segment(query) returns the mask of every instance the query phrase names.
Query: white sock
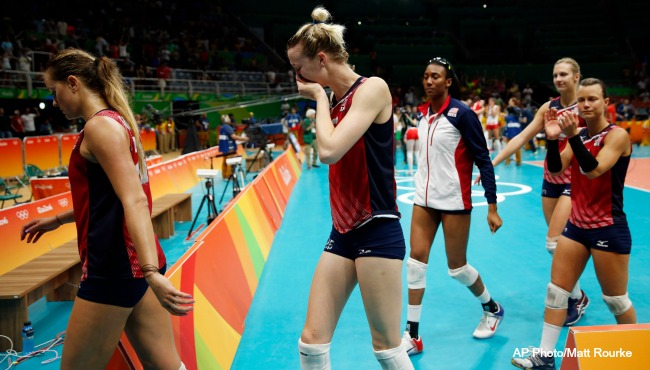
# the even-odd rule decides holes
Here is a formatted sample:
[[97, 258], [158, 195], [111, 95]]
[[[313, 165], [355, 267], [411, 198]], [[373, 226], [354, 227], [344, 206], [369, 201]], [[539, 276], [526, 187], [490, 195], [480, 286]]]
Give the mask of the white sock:
[[561, 331], [561, 327], [549, 324], [544, 322], [540, 346], [541, 349], [546, 352], [552, 352], [555, 348]]
[[412, 151], [407, 151], [407, 161], [409, 173], [411, 173], [413, 169], [413, 158], [414, 156]]
[[485, 304], [489, 302], [491, 299], [490, 292], [489, 294], [488, 290], [486, 286], [484, 289], [484, 291], [481, 295], [477, 297], [479, 300], [481, 304]]
[[493, 139], [488, 139], [487, 142], [488, 149], [491, 150], [493, 149]]
[[495, 152], [500, 152], [501, 150], [501, 141], [497, 139], [495, 139], [494, 142], [495, 150], [494, 148]]
[[582, 297], [582, 293], [579, 281], [577, 281], [574, 288], [571, 293], [570, 296], [570, 298], [576, 299], [580, 299]]
[[407, 320], [411, 322], [420, 322], [421, 317], [422, 305], [410, 305], [409, 303], [408, 307], [407, 316]]
[[414, 369], [413, 365], [408, 355], [402, 345], [398, 346], [398, 347], [386, 350], [379, 351], [373, 350], [375, 355], [381, 366], [383, 370], [410, 370]]
[[306, 370], [331, 370], [330, 356], [329, 353], [331, 343], [321, 344], [306, 344], [299, 339], [298, 346], [299, 344], [299, 349], [301, 369]]

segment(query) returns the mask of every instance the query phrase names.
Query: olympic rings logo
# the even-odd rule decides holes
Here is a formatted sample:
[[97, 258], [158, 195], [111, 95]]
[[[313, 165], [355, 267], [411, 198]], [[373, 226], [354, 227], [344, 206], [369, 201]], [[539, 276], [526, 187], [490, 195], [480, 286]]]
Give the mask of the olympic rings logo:
[[58, 200], [59, 205], [62, 207], [66, 207], [68, 204], [68, 199], [66, 198], [62, 198]]
[[20, 210], [22, 211], [17, 211], [16, 214], [17, 217], [22, 220], [26, 220], [29, 216], [29, 211], [27, 210]]
[[[526, 194], [532, 191], [531, 187], [523, 184], [497, 181], [497, 204], [505, 201], [508, 196], [514, 196]], [[397, 200], [402, 203], [410, 205], [414, 203], [415, 188], [413, 175], [404, 177], [397, 175], [395, 179], [398, 190], [407, 191], [397, 196]], [[472, 189], [472, 193], [471, 196], [481, 198], [481, 201], [473, 201], [472, 204], [474, 207], [485, 206], [489, 205], [484, 197], [484, 190]], [[505, 188], [506, 189], [514, 189], [509, 191], [498, 191]], [[471, 178], [475, 178], [477, 174], [473, 174]], [[499, 176], [495, 175], [495, 179], [498, 180]]]

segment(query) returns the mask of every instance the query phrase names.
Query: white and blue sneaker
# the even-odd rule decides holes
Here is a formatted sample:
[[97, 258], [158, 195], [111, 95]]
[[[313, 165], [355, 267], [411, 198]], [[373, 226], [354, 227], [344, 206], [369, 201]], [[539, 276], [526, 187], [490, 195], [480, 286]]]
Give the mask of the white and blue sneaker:
[[497, 312], [493, 313], [488, 311], [483, 311], [483, 316], [480, 322], [474, 332], [473, 337], [477, 339], [485, 339], [490, 338], [494, 336], [498, 327], [503, 319], [504, 315], [504, 308], [497, 302], [499, 308]]

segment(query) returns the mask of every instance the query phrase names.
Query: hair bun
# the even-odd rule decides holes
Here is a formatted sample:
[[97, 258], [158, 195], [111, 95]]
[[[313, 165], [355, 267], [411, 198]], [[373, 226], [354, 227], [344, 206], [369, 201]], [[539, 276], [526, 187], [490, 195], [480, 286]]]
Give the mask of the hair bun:
[[311, 14], [312, 19], [314, 24], [323, 23], [331, 19], [331, 16], [329, 12], [323, 7], [315, 7]]

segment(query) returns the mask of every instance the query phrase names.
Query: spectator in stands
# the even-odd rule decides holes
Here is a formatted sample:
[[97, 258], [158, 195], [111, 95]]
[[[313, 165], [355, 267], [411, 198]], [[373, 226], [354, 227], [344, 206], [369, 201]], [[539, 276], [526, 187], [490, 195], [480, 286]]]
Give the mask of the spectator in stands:
[[106, 39], [100, 35], [98, 35], [95, 39], [94, 51], [96, 56], [99, 57], [104, 56], [108, 51], [110, 45]]
[[19, 110], [14, 110], [14, 114], [11, 118], [11, 124], [12, 134], [17, 137], [21, 139], [25, 137], [25, 130], [22, 118]]
[[166, 60], [162, 60], [160, 64], [156, 69], [156, 75], [158, 79], [158, 85], [161, 91], [161, 95], [165, 95], [165, 89], [167, 85], [167, 81], [171, 78], [171, 69], [168, 65]]
[[11, 130], [11, 124], [10, 119], [5, 113], [5, 112], [4, 108], [0, 107], [0, 138], [12, 138], [13, 136]]
[[532, 98], [534, 91], [532, 87], [531, 87], [529, 83], [528, 82], [522, 92], [523, 96], [522, 103], [523, 107], [525, 107], [529, 106], [532, 102]]
[[44, 117], [43, 120], [39, 126], [38, 130], [38, 134], [41, 135], [51, 135], [53, 132], [50, 117]]
[[81, 118], [87, 123], [71, 155], [69, 173], [73, 203], [73, 209], [51, 217], [31, 220], [25, 223], [21, 231], [21, 240], [27, 238], [27, 243], [36, 242], [42, 235], [67, 223], [76, 222], [82, 269], [81, 282], [66, 329], [65, 348], [61, 362], [61, 369], [101, 369], [107, 365], [123, 332], [127, 335], [144, 367], [162, 369], [185, 369], [176, 350], [169, 314], [184, 316], [192, 309], [193, 300], [191, 296], [176, 289], [164, 275], [167, 260], [153, 231], [150, 215], [152, 204], [144, 152], [122, 76], [113, 61], [105, 57], [97, 57], [78, 49], [65, 49], [51, 58], [46, 67], [45, 85], [54, 97], [54, 106], [58, 106], [69, 120]]
[[27, 73], [31, 71], [31, 67], [32, 59], [27, 48], [22, 48], [20, 52], [20, 54], [17, 60], [17, 70], [22, 72], [26, 72]]
[[636, 113], [635, 110], [634, 106], [630, 103], [630, 99], [626, 97], [622, 100], [621, 104], [619, 104], [617, 108], [617, 112], [620, 117], [622, 121], [629, 121], [635, 118]]
[[[9, 71], [13, 70], [12, 61], [13, 63], [14, 58], [11, 52], [7, 51], [3, 51], [2, 60], [2, 70], [5, 71]], [[3, 75], [7, 76], [4, 78], [6, 78], [10, 75], [8, 73]]]
[[36, 117], [40, 116], [40, 111], [36, 108], [34, 108], [34, 114], [29, 108], [25, 108], [25, 112], [21, 116], [25, 132], [25, 136], [36, 136], [36, 125], [35, 123]]
[[[333, 227], [328, 241], [315, 270], [309, 297], [306, 320], [298, 344], [302, 369], [330, 369], [330, 345], [337, 322], [351, 292], [358, 283], [361, 292], [372, 339], [372, 345], [375, 356], [384, 370], [408, 370], [414, 368], [400, 341], [400, 322], [402, 294], [402, 263], [405, 253], [405, 244], [395, 197], [395, 184], [393, 160], [394, 148], [391, 96], [387, 83], [379, 77], [365, 78], [357, 74], [348, 63], [348, 55], [343, 38], [344, 26], [328, 23], [331, 15], [323, 7], [316, 7], [312, 13], [313, 22], [304, 24], [287, 42], [288, 57], [296, 72], [296, 82], [299, 93], [304, 97], [316, 101], [317, 135], [321, 161], [329, 164], [330, 192]], [[331, 103], [324, 85], [332, 90]]]

